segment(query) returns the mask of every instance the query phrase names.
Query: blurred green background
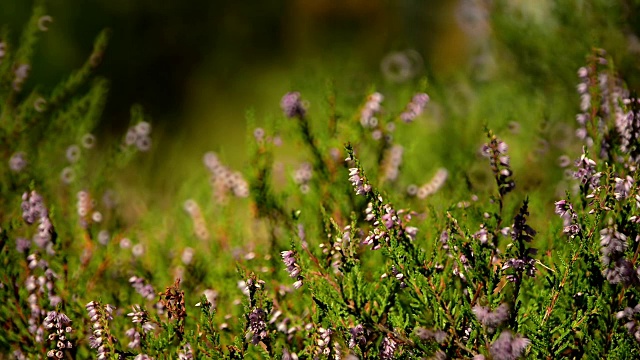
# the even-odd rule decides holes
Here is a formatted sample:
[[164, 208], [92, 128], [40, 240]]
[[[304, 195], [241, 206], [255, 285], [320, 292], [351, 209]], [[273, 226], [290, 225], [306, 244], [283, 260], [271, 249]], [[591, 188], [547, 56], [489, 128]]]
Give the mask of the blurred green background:
[[[156, 1], [104, 0], [84, 1], [58, 0], [45, 3], [54, 21], [40, 43], [31, 78], [50, 86], [66, 76], [70, 70], [79, 67], [88, 55], [95, 35], [104, 27], [112, 30], [111, 42], [99, 74], [111, 80], [111, 91], [100, 130], [120, 134], [127, 125], [130, 105], [135, 102], [143, 105], [156, 126], [180, 142], [180, 146], [204, 150], [221, 146], [233, 150], [232, 160], [242, 161], [245, 137], [244, 119], [247, 108], [254, 108], [258, 115], [277, 113], [279, 100], [296, 79], [310, 77], [322, 82], [326, 76], [341, 80], [362, 97], [370, 83], [381, 83], [380, 62], [388, 52], [415, 48], [435, 71], [451, 72], [466, 63], [468, 40], [457, 24], [454, 13], [456, 1], [381, 1], [361, 0], [339, 1]], [[8, 24], [16, 41], [31, 11], [32, 1], [0, 0], [0, 24]]]
[[[572, 124], [578, 101], [574, 88], [577, 81], [575, 73], [593, 46], [606, 48], [630, 87], [639, 88], [638, 57], [640, 53], [638, 1], [466, 0], [447, 1], [389, 0], [318, 0], [246, 1], [58, 0], [45, 2], [54, 21], [38, 45], [30, 80], [50, 88], [87, 59], [94, 38], [103, 27], [112, 29], [110, 45], [98, 74], [110, 80], [111, 89], [98, 136], [122, 136], [129, 122], [129, 108], [134, 103], [142, 104], [154, 123], [154, 151], [144, 170], [131, 175], [157, 192], [174, 193], [180, 179], [201, 168], [201, 155], [208, 150], [221, 151], [232, 168], [241, 169], [247, 159], [246, 146], [247, 136], [246, 111], [252, 108], [258, 120], [280, 116], [279, 100], [286, 91], [301, 90], [315, 107], [323, 106], [318, 97], [327, 81], [333, 81], [338, 97], [351, 105], [361, 103], [373, 86], [389, 97], [390, 108], [401, 109], [405, 104], [393, 103], [394, 96], [405, 92], [425, 78], [429, 81], [428, 91], [432, 95], [431, 116], [459, 124], [443, 128], [446, 136], [466, 137], [467, 148], [483, 137], [476, 126], [464, 125], [486, 123], [501, 132], [510, 120], [522, 122], [524, 132], [537, 131], [541, 122]], [[390, 53], [412, 49], [421, 57], [419, 71], [402, 85], [389, 80], [381, 71], [381, 63]], [[33, 5], [33, 1], [0, 0], [0, 23], [11, 29], [12, 43], [16, 43]], [[452, 147], [449, 143], [439, 139], [444, 154]], [[531, 135], [521, 140], [531, 142]]]

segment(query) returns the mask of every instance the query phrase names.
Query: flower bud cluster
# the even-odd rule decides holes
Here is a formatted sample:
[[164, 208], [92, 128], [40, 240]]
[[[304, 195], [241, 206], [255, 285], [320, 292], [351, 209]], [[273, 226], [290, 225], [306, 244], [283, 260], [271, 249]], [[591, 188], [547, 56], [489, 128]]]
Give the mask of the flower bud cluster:
[[472, 237], [480, 242], [480, 244], [484, 245], [488, 244], [490, 239], [494, 236], [489, 232], [484, 224], [481, 224], [480, 229], [472, 235]]
[[635, 180], [631, 176], [627, 175], [626, 177], [622, 178], [617, 177], [613, 180], [615, 181], [614, 195], [617, 201], [623, 200], [629, 197], [632, 191]]
[[426, 105], [429, 101], [429, 96], [425, 93], [419, 93], [414, 95], [411, 102], [407, 106], [404, 112], [399, 116], [405, 123], [409, 123], [413, 122], [416, 118], [422, 114]]
[[475, 305], [472, 310], [476, 317], [479, 322], [485, 327], [486, 327], [488, 332], [492, 333], [509, 318], [509, 307], [506, 303], [502, 303], [495, 309], [491, 311], [490, 307], [484, 307], [479, 305]]
[[[132, 318], [132, 322], [135, 324], [139, 324], [144, 334], [154, 330], [156, 326], [149, 320], [149, 316], [146, 310], [142, 309], [139, 305], [133, 305], [133, 311], [127, 314], [127, 316]], [[128, 329], [125, 333], [130, 340], [128, 344], [128, 348], [133, 349], [140, 348], [141, 339], [144, 335], [140, 333], [136, 327]]]
[[322, 356], [320, 355], [328, 356], [332, 350], [329, 346], [331, 342], [331, 336], [333, 332], [331, 329], [326, 329], [321, 327], [317, 330], [319, 337], [316, 342], [317, 343], [317, 347], [315, 351], [317, 356]]
[[55, 236], [55, 230], [51, 221], [48, 215], [48, 211], [41, 196], [34, 190], [29, 193], [25, 192], [22, 197], [22, 202], [21, 207], [23, 212], [22, 216], [25, 222], [30, 225], [37, 221], [38, 221], [38, 232], [34, 235], [33, 242], [40, 248], [45, 249], [48, 254], [53, 255], [55, 252], [53, 248], [53, 240]]
[[[524, 351], [531, 343], [531, 341], [524, 337], [518, 334], [514, 336], [509, 330], [505, 330], [500, 335], [496, 341], [491, 345], [489, 351], [493, 359], [517, 359], [521, 357]], [[479, 360], [483, 360], [485, 359], [483, 355], [479, 355], [473, 358]]]
[[14, 79], [12, 83], [13, 91], [20, 92], [24, 83], [28, 77], [31, 67], [29, 64], [16, 64], [14, 67]]
[[152, 285], [150, 284], [143, 278], [135, 276], [132, 276], [129, 280], [129, 282], [134, 289], [144, 298], [150, 301], [155, 299], [156, 294]]
[[[335, 274], [340, 274], [340, 268], [343, 262], [343, 258], [351, 242], [351, 225], [346, 225], [343, 230], [342, 236], [333, 237], [335, 238], [332, 245], [329, 247], [325, 246], [325, 244], [319, 244], [323, 249], [323, 253], [331, 255], [332, 261], [331, 266]], [[331, 234], [329, 237], [332, 238]]]
[[[637, 124], [632, 124], [635, 120], [632, 114], [626, 113], [622, 105], [629, 98], [629, 91], [622, 85], [622, 81], [616, 75], [611, 73], [606, 57], [606, 52], [602, 49], [595, 49], [590, 58], [590, 64], [578, 70], [579, 83], [576, 90], [580, 96], [580, 112], [576, 117], [579, 127], [576, 132], [577, 137], [585, 142], [588, 147], [593, 147], [594, 137], [607, 132], [607, 122], [610, 118], [614, 118], [616, 131], [619, 133], [623, 152], [628, 152], [630, 141], [638, 135], [632, 134], [638, 130]], [[601, 159], [608, 159], [607, 151], [611, 146], [608, 139], [603, 138], [600, 155]]]
[[55, 349], [52, 349], [47, 352], [47, 357], [57, 359], [63, 359], [65, 350], [73, 348], [73, 345], [67, 337], [73, 330], [71, 326], [71, 320], [63, 313], [59, 313], [55, 311], [50, 311], [45, 318], [42, 325], [50, 332], [48, 340], [56, 344]]
[[185, 345], [181, 347], [180, 351], [177, 352], [178, 358], [178, 360], [189, 360], [194, 359], [192, 348], [190, 344], [191, 343], [186, 343]]
[[215, 198], [220, 202], [224, 202], [227, 193], [231, 191], [236, 197], [245, 198], [249, 196], [249, 185], [240, 172], [234, 172], [230, 169], [222, 164], [215, 152], [207, 152], [204, 156], [203, 160], [204, 164], [211, 174], [210, 182], [211, 182], [213, 189]]
[[49, 269], [49, 265], [44, 259], [39, 259], [36, 253], [27, 256], [28, 268], [34, 270], [38, 268], [43, 271], [43, 275], [37, 276], [33, 275], [29, 275], [25, 282], [25, 287], [28, 293], [27, 301], [30, 311], [30, 315], [28, 321], [28, 329], [29, 333], [33, 334], [35, 342], [43, 342], [44, 330], [41, 319], [47, 313], [40, 307], [40, 302], [46, 293], [49, 302], [49, 306], [54, 308], [58, 306], [62, 300], [60, 296], [55, 294], [55, 282], [58, 277], [53, 270]]
[[379, 355], [381, 360], [388, 360], [395, 359], [395, 354], [397, 346], [397, 342], [390, 336], [388, 335], [383, 338], [381, 345]]
[[134, 146], [140, 151], [145, 152], [150, 150], [152, 145], [152, 141], [150, 136], [152, 129], [151, 124], [145, 121], [141, 121], [136, 124], [132, 126], [127, 130], [124, 141], [124, 144], [129, 147]]
[[[399, 271], [396, 267], [392, 265], [391, 267], [391, 271], [390, 271], [393, 278], [399, 282], [401, 290], [402, 289], [407, 287], [407, 286], [405, 282], [405, 277], [403, 273]], [[386, 273], [382, 275], [382, 277], [386, 277], [388, 276]]]
[[[404, 222], [409, 222], [414, 214], [403, 209], [397, 211], [389, 204], [382, 205], [378, 210], [374, 209], [374, 204], [370, 202], [365, 210], [365, 221], [373, 222], [374, 229], [370, 231], [368, 235], [362, 242], [363, 245], [372, 245], [372, 250], [380, 249], [383, 243], [388, 243], [390, 240], [390, 231], [395, 230], [399, 236], [404, 236], [411, 241], [415, 240], [418, 230], [415, 226], [406, 226]], [[381, 211], [380, 220], [382, 221], [377, 220], [376, 215], [377, 211]], [[378, 201], [382, 204], [382, 197], [378, 197]]]
[[381, 103], [384, 99], [383, 95], [377, 92], [375, 92], [368, 97], [367, 101], [363, 107], [360, 114], [360, 119], [361, 125], [365, 128], [375, 128], [378, 126], [379, 122], [376, 116], [381, 112]]
[[353, 349], [357, 346], [363, 349], [367, 342], [367, 338], [370, 332], [362, 324], [358, 324], [349, 330], [351, 335], [348, 344], [349, 348]]
[[605, 277], [610, 283], [615, 284], [621, 283], [626, 284], [630, 284], [638, 279], [640, 270], [636, 270], [631, 262], [625, 258], [624, 254], [627, 247], [627, 236], [616, 229], [614, 225], [600, 230], [601, 262], [605, 268], [603, 273]]
[[419, 187], [411, 186], [407, 189], [407, 194], [416, 196], [420, 199], [423, 199], [434, 194], [440, 190], [444, 185], [448, 177], [448, 173], [447, 169], [443, 168], [439, 168], [435, 174], [430, 181], [426, 183]]
[[82, 190], [77, 193], [77, 212], [80, 220], [80, 224], [83, 228], [87, 228], [93, 223], [98, 223], [102, 222], [103, 218], [102, 213], [94, 209], [96, 205], [96, 201], [92, 199], [88, 191]]
[[354, 188], [356, 195], [363, 195], [371, 191], [372, 187], [367, 181], [366, 177], [362, 176], [359, 168], [349, 168], [349, 180]]
[[305, 194], [309, 192], [309, 182], [313, 176], [313, 172], [312, 165], [307, 162], [303, 162], [300, 166], [295, 172], [293, 178], [295, 183], [300, 186], [300, 191]]
[[578, 222], [578, 217], [571, 203], [565, 200], [561, 200], [556, 202], [555, 203], [555, 213], [561, 217], [563, 221], [563, 232], [573, 238], [580, 233], [581, 228]]
[[616, 318], [620, 320], [626, 320], [624, 326], [627, 330], [629, 334], [633, 336], [636, 341], [640, 343], [640, 326], [636, 318], [636, 314], [640, 314], [640, 304], [636, 304], [633, 308], [627, 307], [620, 311], [616, 314]]
[[184, 203], [184, 207], [185, 211], [189, 214], [192, 220], [196, 236], [201, 240], [205, 240], [209, 239], [209, 232], [203, 215], [201, 211], [199, 206], [195, 200], [189, 199]]
[[636, 97], [630, 97], [623, 100], [626, 110], [620, 112], [616, 107], [615, 120], [615, 126], [620, 138], [620, 150], [625, 154], [630, 154], [630, 161], [636, 163], [640, 161], [640, 150], [637, 145], [640, 135], [640, 100]]
[[383, 180], [390, 181], [394, 181], [397, 179], [399, 172], [399, 168], [402, 163], [403, 147], [400, 145], [394, 145], [386, 151], [383, 159], [382, 166], [382, 176]]
[[259, 145], [263, 145], [266, 143], [264, 142], [270, 143], [277, 147], [283, 146], [282, 145], [282, 138], [278, 135], [270, 136], [266, 136], [265, 130], [260, 127], [258, 127], [254, 129], [253, 134], [254, 138]]
[[439, 344], [443, 342], [447, 339], [447, 334], [445, 331], [441, 330], [430, 329], [422, 328], [417, 328], [416, 330], [416, 334], [420, 339], [425, 340], [434, 340]]
[[34, 190], [30, 193], [26, 192], [22, 195], [22, 201], [21, 208], [23, 212], [22, 215], [23, 219], [26, 223], [30, 225], [34, 223], [43, 217], [48, 217], [48, 211], [45, 205], [42, 197]]
[[577, 171], [574, 172], [574, 177], [580, 181], [582, 185], [586, 186], [590, 189], [594, 189], [598, 187], [602, 173], [596, 171], [596, 162], [593, 160], [587, 157], [586, 148], [580, 158], [575, 163], [576, 168], [577, 166]]
[[300, 330], [298, 326], [289, 326], [292, 320], [288, 317], [285, 317], [280, 320], [280, 316], [282, 315], [282, 311], [276, 310], [272, 312], [271, 320], [269, 320], [269, 324], [275, 324], [276, 330], [286, 335], [289, 342], [293, 338], [294, 334], [299, 330]]

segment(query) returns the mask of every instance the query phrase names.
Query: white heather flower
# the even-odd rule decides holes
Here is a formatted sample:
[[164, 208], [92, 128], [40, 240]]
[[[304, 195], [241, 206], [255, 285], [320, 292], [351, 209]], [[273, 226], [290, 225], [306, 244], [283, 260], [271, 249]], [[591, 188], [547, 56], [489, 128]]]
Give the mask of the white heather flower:
[[132, 249], [132, 253], [135, 257], [139, 257], [143, 255], [145, 251], [144, 247], [142, 244], [138, 243], [139, 244], [134, 245]]
[[99, 223], [101, 222], [103, 218], [101, 213], [97, 211], [95, 211], [94, 213], [93, 211], [92, 218], [93, 222]]
[[127, 249], [131, 247], [131, 243], [130, 239], [126, 238], [122, 238], [119, 243], [121, 248], [123, 249]]
[[195, 253], [193, 248], [188, 247], [183, 250], [181, 258], [182, 262], [186, 265], [188, 265], [192, 262], [194, 254]]
[[152, 142], [151, 143], [151, 138], [147, 136], [141, 136], [136, 139], [136, 147], [141, 151], [145, 152], [150, 150]]
[[82, 136], [81, 143], [84, 148], [89, 149], [93, 148], [95, 146], [96, 140], [95, 136], [92, 134], [88, 133]]
[[207, 152], [203, 157], [203, 162], [206, 167], [211, 171], [212, 171], [216, 168], [221, 165], [219, 160], [217, 156], [214, 152]]
[[102, 245], [106, 246], [108, 243], [110, 239], [110, 235], [108, 231], [106, 230], [101, 230], [98, 235], [98, 242]]
[[197, 203], [193, 199], [189, 199], [185, 201], [184, 205], [184, 209], [189, 215], [193, 216], [198, 213], [199, 213], [199, 207]]
[[80, 157], [81, 153], [80, 147], [74, 144], [74, 145], [69, 146], [66, 151], [66, 156], [67, 160], [71, 163], [74, 163], [78, 161]]
[[426, 105], [429, 101], [429, 96], [425, 93], [419, 93], [413, 96], [411, 102], [407, 106], [404, 112], [399, 116], [405, 123], [409, 123], [415, 120], [415, 118], [422, 114]]
[[27, 78], [29, 74], [30, 68], [31, 68], [29, 64], [20, 64], [15, 67], [14, 72], [15, 77], [13, 83], [12, 81], [12, 86], [15, 91], [20, 91], [24, 82]]
[[45, 99], [41, 97], [40, 97], [35, 100], [33, 105], [35, 110], [40, 113], [42, 112], [46, 109], [46, 105], [47, 103]]
[[380, 69], [385, 78], [393, 82], [402, 83], [412, 78], [420, 72], [423, 61], [419, 53], [413, 50], [407, 50], [400, 52], [393, 52], [386, 55], [382, 60], [380, 65]]
[[135, 129], [131, 128], [129, 128], [125, 136], [125, 144], [128, 146], [134, 145], [136, 143], [137, 137], [138, 137], [136, 132]]
[[49, 30], [48, 25], [53, 22], [53, 18], [52, 17], [48, 15], [44, 15], [39, 18], [37, 22], [38, 29], [44, 32], [48, 31]]
[[254, 137], [257, 142], [261, 142], [264, 141], [265, 132], [263, 128], [258, 127], [254, 129], [253, 134]]
[[21, 172], [27, 165], [26, 154], [20, 151], [15, 153], [10, 157], [9, 162], [9, 166], [12, 171], [17, 172]]
[[151, 132], [151, 124], [145, 121], [142, 121], [135, 125], [134, 129], [137, 135], [141, 137], [148, 136]]
[[212, 307], [215, 307], [217, 302], [217, 299], [219, 295], [217, 291], [212, 289], [207, 289], [205, 290], [204, 290], [203, 294], [207, 299], [208, 302], [212, 304]]

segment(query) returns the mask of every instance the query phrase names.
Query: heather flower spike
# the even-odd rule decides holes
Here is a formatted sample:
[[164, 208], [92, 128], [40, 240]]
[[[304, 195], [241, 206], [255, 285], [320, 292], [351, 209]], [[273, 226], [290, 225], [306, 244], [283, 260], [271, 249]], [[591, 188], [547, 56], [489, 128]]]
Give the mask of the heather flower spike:
[[530, 340], [518, 334], [514, 335], [509, 331], [505, 330], [500, 335], [496, 341], [490, 346], [490, 354], [494, 360], [514, 360], [520, 358], [523, 354], [525, 349], [531, 344]]
[[419, 93], [414, 95], [411, 101], [407, 106], [404, 112], [399, 117], [406, 123], [411, 123], [419, 116], [423, 113], [425, 107], [429, 100], [429, 96], [425, 93]]
[[483, 145], [481, 149], [481, 155], [490, 159], [490, 164], [496, 180], [501, 198], [515, 188], [515, 183], [511, 177], [512, 173], [510, 166], [510, 159], [507, 153], [508, 147], [506, 143], [498, 138], [490, 131], [488, 132], [489, 142]]
[[478, 320], [482, 325], [486, 327], [488, 332], [492, 333], [509, 318], [509, 309], [508, 305], [503, 303], [498, 306], [497, 308], [492, 311], [489, 307], [484, 307], [479, 305], [475, 305], [472, 310]]
[[69, 339], [69, 337], [73, 331], [71, 325], [71, 321], [67, 315], [54, 311], [50, 311], [45, 318], [43, 322], [43, 326], [49, 333], [48, 340], [56, 346], [47, 352], [47, 357], [57, 359], [63, 359], [67, 350], [75, 347]]
[[111, 356], [115, 355], [115, 350], [114, 346], [116, 339], [111, 334], [109, 324], [113, 319], [113, 314], [115, 307], [109, 304], [103, 305], [95, 301], [91, 301], [85, 306], [92, 326], [92, 335], [89, 336], [89, 346], [97, 351], [96, 358], [100, 360], [107, 359]]

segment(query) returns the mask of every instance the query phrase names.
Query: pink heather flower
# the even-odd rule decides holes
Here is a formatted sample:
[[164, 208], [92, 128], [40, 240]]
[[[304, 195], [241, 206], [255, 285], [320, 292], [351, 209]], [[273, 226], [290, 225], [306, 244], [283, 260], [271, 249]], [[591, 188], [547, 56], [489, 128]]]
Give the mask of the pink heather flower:
[[155, 299], [156, 294], [151, 284], [147, 283], [145, 279], [135, 276], [134, 276], [129, 279], [129, 282], [132, 286], [141, 296], [149, 301]]
[[301, 100], [301, 96], [299, 92], [290, 92], [285, 94], [282, 99], [280, 105], [285, 114], [288, 118], [299, 117], [304, 117], [305, 113], [305, 110], [302, 104]]
[[486, 327], [489, 333], [493, 333], [496, 329], [508, 319], [509, 315], [509, 308], [507, 303], [500, 304], [493, 312], [489, 307], [485, 307], [478, 305], [474, 306], [472, 310], [478, 320], [482, 325]]
[[267, 314], [263, 309], [259, 308], [255, 308], [248, 316], [249, 320], [249, 330], [253, 333], [252, 342], [255, 346], [261, 341], [266, 338], [267, 335], [265, 318]]
[[490, 354], [494, 360], [513, 360], [517, 359], [521, 356], [528, 345], [532, 342], [518, 334], [514, 336], [507, 329], [501, 333], [499, 337], [490, 347]]
[[303, 283], [303, 279], [301, 275], [300, 276], [301, 270], [300, 266], [297, 264], [294, 251], [288, 250], [290, 251], [285, 251], [281, 252], [281, 256], [286, 267], [290, 277], [298, 279], [294, 284], [294, 288], [299, 289]]
[[349, 168], [349, 180], [352, 184], [357, 195], [363, 195], [371, 191], [372, 187], [368, 184], [364, 182], [365, 179], [361, 177], [359, 168]]
[[407, 106], [404, 112], [399, 117], [406, 123], [412, 122], [419, 116], [423, 113], [425, 107], [429, 100], [429, 96], [425, 93], [418, 93], [413, 97], [411, 102]]
[[133, 128], [137, 135], [141, 137], [148, 136], [150, 135], [151, 131], [151, 124], [145, 121], [142, 121], [138, 123]]
[[49, 25], [53, 22], [53, 18], [49, 15], [45, 15], [40, 17], [37, 21], [37, 25], [40, 31], [41, 31], [45, 32], [49, 30]]
[[15, 77], [13, 83], [12, 81], [12, 86], [15, 92], [16, 91], [20, 91], [22, 88], [23, 83], [25, 82], [29, 74], [31, 68], [29, 64], [20, 64], [15, 67], [14, 72]]
[[10, 169], [14, 172], [21, 172], [27, 165], [26, 154], [20, 151], [15, 153], [10, 157], [9, 161], [9, 165]]
[[377, 92], [372, 94], [368, 97], [367, 101], [361, 110], [360, 117], [360, 121], [363, 127], [368, 128], [373, 128], [377, 126], [378, 122], [376, 115], [380, 113], [381, 109], [381, 103], [385, 97], [381, 94]]
[[79, 146], [74, 144], [74, 145], [69, 146], [66, 151], [66, 156], [67, 160], [71, 163], [74, 163], [78, 161], [80, 157], [81, 153], [80, 147]]
[[82, 146], [87, 149], [90, 149], [94, 147], [96, 142], [96, 137], [92, 134], [88, 133], [82, 136], [81, 142]]
[[63, 313], [59, 313], [55, 311], [50, 311], [45, 318], [42, 326], [50, 332], [48, 339], [55, 345], [54, 349], [49, 350], [48, 357], [59, 359], [63, 359], [64, 349], [69, 349], [73, 348], [73, 344], [69, 341], [67, 337], [73, 330], [71, 326], [71, 320]]
[[396, 350], [397, 344], [391, 337], [387, 336], [385, 336], [381, 344], [380, 354], [379, 352], [380, 359], [387, 360], [394, 359], [394, 355]]

